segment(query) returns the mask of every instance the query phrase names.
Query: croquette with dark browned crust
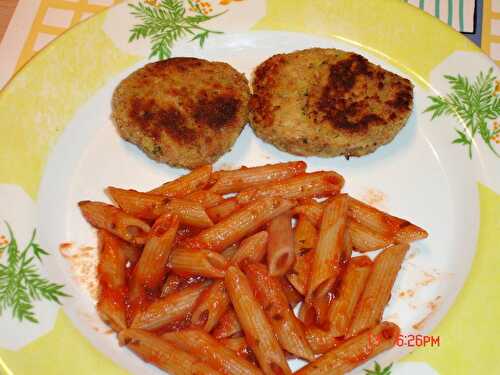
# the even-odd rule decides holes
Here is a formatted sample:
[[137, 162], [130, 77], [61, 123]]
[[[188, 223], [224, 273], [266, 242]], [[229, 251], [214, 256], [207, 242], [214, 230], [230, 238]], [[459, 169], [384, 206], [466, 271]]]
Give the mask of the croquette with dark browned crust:
[[222, 62], [212, 62], [196, 58], [179, 57], [148, 64], [130, 75], [120, 83], [114, 93], [112, 101], [112, 117], [120, 135], [126, 140], [137, 145], [152, 159], [178, 167], [194, 168], [201, 165], [215, 162], [219, 157], [230, 149], [242, 130], [248, 119], [248, 103], [250, 94], [247, 80], [244, 76], [229, 65]]
[[369, 62], [366, 58], [356, 54], [333, 49], [314, 48], [286, 54], [275, 55], [260, 64], [255, 71], [253, 83], [253, 93], [250, 103], [250, 122], [257, 136], [283, 150], [297, 155], [326, 157], [342, 155], [348, 156], [361, 156], [372, 152], [382, 145], [391, 141], [405, 124], [412, 111], [413, 101], [413, 87], [410, 81]]

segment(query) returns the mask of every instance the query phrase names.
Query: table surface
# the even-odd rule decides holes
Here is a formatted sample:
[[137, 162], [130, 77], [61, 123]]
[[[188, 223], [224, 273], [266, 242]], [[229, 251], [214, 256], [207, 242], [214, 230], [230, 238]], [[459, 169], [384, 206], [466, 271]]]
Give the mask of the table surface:
[[19, 0], [0, 0], [0, 41], [1, 41], [3, 37], [10, 20], [17, 4]]

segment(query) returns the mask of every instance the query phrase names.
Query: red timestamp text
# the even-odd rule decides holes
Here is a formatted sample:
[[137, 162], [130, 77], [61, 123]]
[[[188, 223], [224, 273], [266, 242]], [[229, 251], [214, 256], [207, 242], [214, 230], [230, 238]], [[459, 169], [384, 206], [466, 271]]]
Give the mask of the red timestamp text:
[[[425, 335], [417, 334], [400, 334], [396, 342], [396, 346], [401, 347], [407, 346], [408, 347], [439, 347], [441, 343], [440, 340], [440, 336]], [[370, 343], [375, 344], [381, 342], [382, 338], [380, 335], [372, 335], [370, 338]]]

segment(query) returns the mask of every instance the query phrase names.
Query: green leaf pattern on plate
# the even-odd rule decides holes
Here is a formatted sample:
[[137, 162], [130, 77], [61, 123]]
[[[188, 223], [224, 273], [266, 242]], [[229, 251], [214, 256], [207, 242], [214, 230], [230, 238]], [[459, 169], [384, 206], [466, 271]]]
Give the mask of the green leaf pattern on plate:
[[431, 120], [443, 116], [449, 116], [453, 117], [463, 124], [463, 129], [455, 129], [457, 136], [452, 143], [463, 145], [467, 147], [469, 157], [472, 158], [472, 146], [474, 137], [478, 134], [489, 148], [495, 155], [500, 157], [494, 147], [493, 142], [498, 142], [498, 138], [500, 133], [500, 128], [490, 124], [500, 116], [500, 107], [499, 84], [493, 72], [493, 68], [490, 68], [487, 73], [480, 72], [472, 83], [467, 77], [459, 75], [455, 76], [447, 75], [444, 76], [450, 85], [452, 92], [444, 96], [428, 96], [432, 103], [424, 112], [432, 112]]
[[35, 315], [33, 302], [42, 299], [61, 304], [60, 297], [68, 297], [69, 295], [63, 292], [63, 285], [53, 283], [41, 276], [36, 268], [35, 257], [41, 263], [42, 257], [49, 254], [44, 250], [35, 242], [36, 230], [34, 230], [31, 238], [27, 246], [22, 250], [19, 249], [16, 239], [9, 224], [6, 223], [9, 233], [10, 238], [7, 243], [0, 248], [0, 258], [5, 252], [7, 259], [5, 264], [0, 263], [0, 315], [10, 309], [12, 313], [12, 317], [20, 321], [27, 320], [33, 323], [39, 323]]
[[140, 39], [145, 39], [149, 38], [151, 42], [151, 52], [149, 58], [165, 59], [170, 57], [172, 48], [175, 42], [179, 39], [186, 36], [190, 36], [192, 41], [198, 41], [201, 48], [210, 34], [219, 34], [223, 32], [210, 30], [199, 25], [226, 12], [219, 13], [211, 16], [204, 13], [199, 4], [191, 0], [187, 0], [190, 9], [193, 14], [187, 14], [184, 4], [182, 0], [161, 0], [157, 5], [157, 1], [140, 2], [137, 4], [129, 4], [132, 10], [131, 14], [140, 20], [142, 23], [134, 25], [130, 32], [129, 42]]
[[364, 369], [365, 375], [390, 375], [391, 373], [392, 363], [386, 367], [384, 368], [382, 368], [378, 362], [375, 362], [375, 365], [373, 370], [368, 369]]

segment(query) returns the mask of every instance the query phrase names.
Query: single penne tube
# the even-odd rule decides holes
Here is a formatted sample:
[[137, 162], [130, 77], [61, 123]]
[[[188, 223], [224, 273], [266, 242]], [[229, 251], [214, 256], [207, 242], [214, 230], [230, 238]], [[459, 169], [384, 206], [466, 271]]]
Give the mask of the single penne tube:
[[219, 342], [227, 348], [231, 350], [241, 356], [249, 347], [244, 337], [235, 337], [233, 338], [226, 338], [218, 340]]
[[346, 225], [346, 217], [348, 205], [347, 195], [343, 194], [335, 197], [327, 204], [324, 210], [317, 246], [315, 250], [313, 262], [308, 283], [307, 299], [317, 299], [325, 295], [330, 291], [334, 284], [340, 271], [340, 263], [344, 245], [344, 233]]
[[130, 316], [133, 318], [137, 313], [145, 307], [148, 295], [155, 294], [162, 285], [166, 272], [166, 266], [179, 225], [179, 220], [176, 215], [166, 214], [156, 220], [149, 234], [149, 238], [145, 245], [142, 253], [133, 271], [130, 282], [130, 289], [128, 299]]
[[128, 242], [123, 242], [123, 244], [122, 249], [125, 254], [126, 258], [129, 263], [130, 268], [133, 268], [138, 261], [142, 253], [142, 248], [141, 246], [133, 245]]
[[210, 228], [204, 230], [193, 238], [186, 241], [187, 247], [205, 249], [219, 252], [247, 236], [275, 217], [287, 211], [293, 207], [294, 203], [291, 201], [279, 198], [262, 198], [244, 207], [225, 219], [219, 222]]
[[182, 277], [173, 273], [170, 273], [167, 277], [162, 288], [161, 292], [160, 297], [165, 297], [165, 296], [178, 290], [180, 285], [182, 281]]
[[400, 244], [389, 247], [378, 254], [374, 261], [372, 271], [369, 276], [364, 290], [356, 306], [351, 324], [347, 332], [346, 337], [353, 337], [365, 330], [374, 326], [380, 322], [385, 307], [390, 299], [393, 285], [405, 256], [409, 247], [408, 244]]
[[415, 225], [411, 224], [404, 226], [400, 227], [398, 231], [394, 234], [394, 243], [408, 243], [427, 238], [429, 234], [425, 230]]
[[228, 338], [218, 340], [222, 345], [235, 352], [236, 355], [245, 359], [253, 364], [257, 366], [258, 365], [254, 354], [250, 347], [246, 341], [245, 337], [234, 337]]
[[[354, 249], [354, 248], [351, 235], [347, 225], [346, 223], [347, 226], [344, 232], [344, 246], [343, 251], [341, 256], [341, 260], [343, 264], [347, 263], [352, 257], [352, 253]], [[348, 223], [348, 219], [347, 222]]]
[[304, 296], [307, 292], [307, 285], [314, 256], [314, 250], [317, 244], [318, 237], [318, 233], [316, 228], [306, 215], [300, 214], [293, 232], [294, 242], [295, 262], [291, 270], [287, 274], [286, 276], [288, 280], [298, 292]]
[[307, 341], [302, 324], [297, 318], [289, 305], [288, 300], [283, 290], [279, 279], [272, 276], [268, 272], [265, 265], [255, 263], [247, 264], [244, 268], [250, 284], [268, 319], [278, 339], [279, 343], [282, 348], [296, 357], [305, 359], [310, 361], [314, 360], [314, 355]]
[[231, 257], [229, 262], [233, 265], [239, 265], [242, 261], [247, 260], [251, 262], [260, 262], [264, 257], [266, 253], [266, 247], [268, 239], [268, 232], [265, 231], [261, 231], [257, 233], [244, 239], [236, 249], [235, 253]]
[[406, 220], [390, 215], [356, 199], [349, 197], [349, 208], [348, 215], [354, 220], [378, 233], [392, 237], [400, 242], [411, 242], [425, 238], [429, 235], [425, 230], [413, 224]]
[[219, 320], [218, 324], [217, 324], [212, 333], [215, 338], [220, 339], [225, 338], [229, 338], [235, 336], [240, 335], [242, 331], [239, 321], [233, 308], [230, 307], [222, 316]]
[[138, 355], [145, 361], [151, 363], [170, 374], [181, 375], [220, 375], [225, 374], [212, 368], [200, 358], [178, 348], [167, 341], [147, 331], [136, 329], [128, 329], [120, 332], [119, 337], [120, 342], [124, 344]]
[[112, 187], [108, 187], [107, 192], [123, 211], [132, 216], [143, 219], [153, 220], [157, 218], [161, 215], [168, 212], [175, 213], [183, 224], [201, 228], [206, 228], [212, 226], [213, 224], [201, 203], [186, 199], [170, 198], [157, 194], [145, 193], [132, 190], [128, 190]]
[[219, 204], [213, 207], [207, 209], [207, 213], [211, 220], [216, 223], [228, 217], [236, 211], [241, 207], [236, 198], [235, 197], [226, 199]]
[[199, 190], [185, 196], [184, 199], [198, 203], [202, 205], [204, 209], [210, 208], [216, 206], [221, 203], [224, 202], [224, 198], [219, 194], [212, 192], [208, 190]]
[[295, 261], [295, 256], [292, 227], [292, 217], [289, 211], [273, 218], [267, 225], [267, 229], [269, 236], [267, 246], [267, 256], [268, 268], [271, 276], [284, 276], [291, 268]]
[[96, 307], [99, 314], [103, 321], [116, 331], [119, 331], [126, 328], [126, 313], [125, 300], [127, 288], [126, 271], [127, 258], [123, 248], [130, 245], [124, 241], [104, 230], [100, 229], [98, 232], [99, 254], [99, 259], [97, 267], [97, 274], [99, 285], [98, 303]]
[[133, 272], [131, 283], [139, 282], [147, 289], [151, 291], [159, 288], [164, 280], [166, 270], [164, 265], [166, 265], [172, 250], [172, 246], [179, 226], [179, 221], [178, 217], [167, 213], [156, 220], [153, 226], [138, 262]]
[[280, 277], [279, 280], [281, 285], [289, 304], [292, 309], [299, 304], [303, 300], [303, 296], [293, 287], [285, 277]]
[[282, 180], [305, 173], [307, 166], [305, 162], [301, 161], [281, 163], [248, 168], [246, 166], [236, 170], [225, 170], [214, 172], [211, 177], [216, 180], [215, 184], [209, 190], [221, 194], [233, 193], [274, 181]]
[[234, 255], [238, 249], [238, 244], [235, 243], [222, 251], [221, 254], [226, 260], [230, 261], [230, 260]]
[[199, 203], [183, 199], [179, 199], [171, 199], [164, 207], [165, 212], [169, 212], [174, 213], [179, 216], [181, 223], [198, 228], [207, 228], [212, 226], [213, 224], [212, 220], [210, 219], [202, 205]]
[[238, 202], [242, 204], [265, 197], [280, 197], [284, 199], [295, 199], [315, 197], [321, 197], [330, 196], [338, 193], [343, 186], [344, 180], [342, 176], [332, 171], [327, 172], [322, 171], [299, 175], [283, 180], [277, 181], [262, 185], [257, 188], [253, 188], [243, 191], [237, 195]]
[[201, 359], [212, 367], [226, 375], [261, 375], [262, 373], [259, 369], [249, 362], [236, 354], [231, 350], [227, 348], [207, 333], [198, 329], [187, 329], [176, 332], [170, 332], [162, 335], [162, 338], [176, 347]]
[[293, 208], [292, 213], [294, 215], [302, 215], [306, 217], [315, 227], [319, 228], [320, 226], [324, 208], [326, 205], [315, 201], [314, 202], [310, 202], [306, 204], [301, 204]]
[[213, 284], [204, 291], [199, 298], [193, 311], [191, 319], [191, 323], [196, 327], [200, 328], [209, 333], [217, 324], [224, 313], [228, 310], [230, 303], [229, 297], [226, 291], [223, 280], [215, 280]]
[[328, 330], [335, 337], [345, 336], [349, 327], [351, 321], [353, 317], [354, 311], [364, 289], [369, 275], [372, 269], [372, 261], [366, 256], [352, 258], [344, 271], [336, 295], [331, 304], [328, 311]]
[[299, 316], [302, 321], [308, 326], [312, 325], [323, 326], [327, 323], [328, 316], [328, 312], [333, 295], [331, 291], [326, 294], [318, 294], [306, 299], [302, 305], [299, 312]]
[[214, 278], [223, 278], [225, 274], [225, 271], [228, 266], [228, 262], [221, 254], [208, 250], [188, 249], [185, 248], [181, 249], [175, 249], [170, 256], [168, 266], [173, 272], [182, 276], [197, 275]]
[[297, 375], [342, 375], [346, 373], [382, 352], [391, 348], [395, 345], [400, 333], [399, 327], [393, 323], [383, 322], [374, 327], [342, 343], [327, 353], [296, 372]]
[[200, 283], [172, 293], [163, 298], [156, 300], [148, 306], [146, 310], [136, 315], [132, 323], [131, 328], [150, 330], [155, 330], [171, 323], [185, 318], [187, 314], [193, 311], [198, 298], [208, 285], [207, 283]]
[[332, 349], [342, 343], [342, 340], [336, 337], [333, 332], [323, 330], [315, 326], [306, 326], [305, 332], [306, 338], [311, 348], [315, 354], [323, 354], [330, 351]]
[[162, 292], [160, 296], [163, 297], [169, 294], [186, 288], [192, 285], [198, 284], [208, 280], [204, 277], [199, 275], [183, 277], [174, 273], [169, 273], [164, 284], [162, 288]]
[[128, 242], [137, 245], [143, 245], [146, 241], [148, 232], [150, 231], [150, 226], [145, 222], [127, 214], [121, 210], [111, 205], [99, 202], [85, 201], [80, 201], [78, 205], [85, 219], [93, 226], [99, 229], [104, 229]]
[[139, 192], [131, 189], [124, 189], [110, 186], [105, 190], [110, 197], [122, 210], [128, 214], [141, 219], [151, 220], [155, 219], [165, 212], [164, 207], [169, 200], [169, 199], [162, 195]]
[[212, 165], [205, 165], [192, 170], [189, 174], [182, 176], [172, 181], [170, 181], [148, 192], [150, 193], [163, 195], [167, 197], [181, 197], [192, 193], [195, 191], [203, 189], [209, 182], [212, 172]]
[[225, 280], [226, 288], [248, 343], [253, 351], [263, 372], [268, 375], [283, 374], [291, 374], [291, 371], [286, 360], [284, 353], [277, 340], [262, 308], [253, 293], [248, 280], [241, 270], [234, 266], [230, 266], [226, 273]]
[[347, 230], [350, 235], [353, 247], [356, 251], [361, 252], [366, 252], [370, 251], [379, 250], [393, 244], [393, 240], [392, 236], [384, 234], [377, 232], [354, 220], [348, 220]]

